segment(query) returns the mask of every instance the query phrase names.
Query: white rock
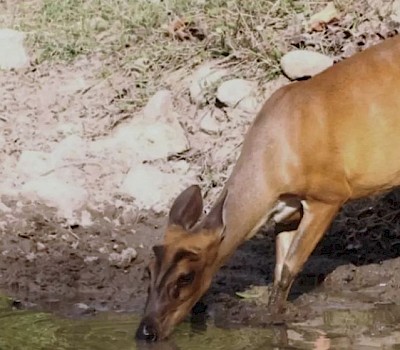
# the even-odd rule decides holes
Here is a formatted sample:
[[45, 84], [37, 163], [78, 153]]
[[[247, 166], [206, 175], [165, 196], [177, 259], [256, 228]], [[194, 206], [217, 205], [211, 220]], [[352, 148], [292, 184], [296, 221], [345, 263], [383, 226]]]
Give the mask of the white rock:
[[118, 159], [127, 159], [130, 165], [132, 159], [139, 161], [147, 161], [165, 158], [170, 155], [180, 153], [186, 151], [189, 147], [189, 143], [184, 131], [178, 120], [179, 115], [174, 111], [171, 92], [168, 90], [161, 90], [154, 95], [148, 102], [146, 106], [139, 115], [130, 122], [119, 125], [116, 129], [113, 134], [108, 137], [92, 142], [89, 147], [92, 153], [99, 154], [103, 157], [107, 154]]
[[82, 303], [78, 303], [74, 304], [76, 308], [83, 310], [89, 310], [90, 307], [86, 304]]
[[80, 226], [84, 227], [88, 227], [94, 224], [93, 223], [93, 222], [91, 214], [86, 210], [82, 210], [81, 215]]
[[10, 213], [12, 211], [11, 208], [10, 208], [0, 201], [0, 212], [6, 213]]
[[[184, 131], [181, 126], [159, 122], [151, 123], [143, 121], [131, 124], [132, 129], [131, 138], [135, 138], [135, 150], [141, 159], [152, 160], [166, 157], [166, 156], [183, 152], [189, 148], [189, 144]], [[119, 136], [125, 140], [128, 135], [124, 132], [122, 130]]]
[[36, 245], [36, 247], [37, 251], [42, 252], [40, 251], [44, 251], [46, 250], [46, 246], [41, 242], [37, 242]]
[[391, 17], [391, 21], [392, 20], [397, 23], [400, 23], [400, 1], [398, 0], [394, 0], [392, 4], [390, 19]]
[[87, 256], [84, 258], [84, 262], [86, 263], [90, 263], [95, 262], [99, 260], [99, 257], [95, 256]]
[[25, 257], [26, 257], [26, 258], [29, 262], [33, 262], [36, 258], [36, 254], [34, 252], [31, 252], [27, 253]]
[[[15, 198], [19, 196], [20, 192], [20, 179], [10, 176], [11, 177], [7, 177], [0, 182], [0, 191], [1, 195], [3, 195]], [[11, 172], [9, 174], [13, 172], [11, 170]]]
[[256, 97], [257, 93], [257, 83], [255, 82], [242, 79], [233, 79], [223, 83], [218, 87], [217, 94], [217, 99], [224, 104], [229, 107], [238, 108], [249, 113], [253, 113], [257, 110], [259, 103]]
[[27, 54], [23, 45], [25, 34], [21, 32], [15, 30], [7, 29], [0, 29], [0, 69], [14, 69], [21, 68], [29, 64], [29, 58]]
[[294, 50], [284, 55], [281, 60], [281, 67], [284, 72], [289, 78], [293, 80], [307, 77], [311, 77], [321, 72], [334, 64], [334, 60], [327, 56], [320, 53], [311, 51], [303, 50]]
[[213, 115], [212, 111], [207, 111], [203, 116], [200, 122], [200, 130], [210, 135], [217, 134], [220, 132], [220, 124], [215, 118]]
[[174, 173], [178, 173], [185, 174], [190, 170], [190, 165], [187, 161], [183, 160], [177, 160], [179, 161], [172, 162], [168, 162], [168, 166], [169, 164], [171, 168]]
[[88, 201], [88, 193], [84, 188], [61, 180], [53, 174], [37, 178], [27, 182], [22, 186], [21, 195], [31, 200], [41, 202], [58, 210], [58, 216], [65, 218], [73, 218], [75, 212], [81, 210]]
[[160, 90], [154, 95], [150, 98], [143, 110], [143, 115], [145, 120], [153, 120], [155, 121], [162, 120], [167, 117], [167, 121], [174, 122], [174, 120], [168, 120], [168, 115], [170, 115], [173, 110], [173, 104], [172, 95], [169, 90]]
[[104, 254], [108, 253], [108, 249], [105, 247], [101, 247], [98, 249], [99, 253]]
[[192, 102], [198, 104], [202, 104], [206, 102], [206, 92], [225, 76], [229, 74], [229, 70], [219, 68], [215, 66], [216, 65], [211, 63], [207, 63], [200, 66], [195, 72], [192, 77], [189, 89]]
[[130, 123], [121, 125], [112, 136], [104, 139], [95, 141], [90, 145], [92, 152], [103, 155], [107, 153], [119, 157], [129, 159], [136, 159], [137, 161], [154, 160], [164, 158], [172, 154], [180, 153], [185, 151], [190, 147], [184, 131], [180, 126], [172, 125], [161, 122], [146, 121], [141, 118]]
[[18, 161], [17, 168], [16, 168], [19, 175], [26, 179], [30, 179], [44, 174], [53, 168], [50, 159], [50, 154], [45, 152], [35, 151], [23, 151], [20, 156]]
[[110, 252], [109, 259], [110, 265], [119, 267], [124, 268], [128, 267], [131, 263], [137, 257], [137, 253], [135, 249], [131, 247], [125, 249], [119, 254], [115, 252], [111, 253]]
[[55, 166], [59, 166], [66, 162], [74, 162], [84, 160], [86, 152], [86, 147], [87, 147], [86, 143], [82, 138], [77, 135], [70, 135], [59, 142], [53, 149], [51, 156], [52, 161]]
[[145, 164], [137, 164], [127, 174], [120, 189], [121, 192], [131, 196], [135, 199], [135, 204], [142, 209], [152, 209], [157, 212], [161, 212], [167, 208], [173, 198], [175, 198], [180, 192], [188, 179], [184, 174], [174, 173], [166, 173], [153, 166]]
[[57, 126], [56, 129], [57, 133], [60, 135], [64, 136], [68, 136], [76, 134], [80, 135], [81, 134], [82, 134], [83, 129], [81, 124], [74, 123], [70, 123], [66, 122], [67, 123], [62, 123]]
[[147, 122], [161, 122], [169, 125], [178, 130], [183, 130], [179, 122], [179, 115], [174, 110], [172, 93], [168, 90], [161, 90], [151, 97], [146, 105], [142, 111], [142, 119]]

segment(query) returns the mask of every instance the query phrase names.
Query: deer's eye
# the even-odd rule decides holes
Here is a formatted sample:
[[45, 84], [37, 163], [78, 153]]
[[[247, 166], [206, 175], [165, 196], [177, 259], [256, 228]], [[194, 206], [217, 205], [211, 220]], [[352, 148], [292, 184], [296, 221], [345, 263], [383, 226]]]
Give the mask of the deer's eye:
[[195, 274], [195, 272], [194, 271], [188, 272], [190, 273], [180, 275], [177, 281], [177, 287], [179, 288], [190, 285], [194, 280]]

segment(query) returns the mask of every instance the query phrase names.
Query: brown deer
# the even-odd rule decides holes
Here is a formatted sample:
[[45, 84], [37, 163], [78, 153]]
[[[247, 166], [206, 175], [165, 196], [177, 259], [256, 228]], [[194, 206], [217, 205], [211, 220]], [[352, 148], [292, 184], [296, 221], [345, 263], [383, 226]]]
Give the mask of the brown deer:
[[343, 204], [352, 199], [380, 193], [400, 184], [400, 36], [396, 36], [339, 63], [308, 80], [296, 82], [279, 89], [266, 101], [246, 135], [239, 158], [220, 196], [208, 214], [201, 219], [203, 208], [201, 192], [198, 186], [191, 186], [180, 194], [172, 206], [163, 244], [154, 247], [155, 258], [149, 266], [150, 278], [149, 292], [144, 316], [136, 334], [137, 338], [151, 341], [166, 338], [207, 290], [216, 272], [243, 241], [250, 239], [264, 223], [282, 223], [297, 217], [301, 220], [295, 230], [279, 233], [276, 239], [276, 262], [273, 291], [270, 300], [271, 315], [282, 313], [293, 281], [322, 237]]

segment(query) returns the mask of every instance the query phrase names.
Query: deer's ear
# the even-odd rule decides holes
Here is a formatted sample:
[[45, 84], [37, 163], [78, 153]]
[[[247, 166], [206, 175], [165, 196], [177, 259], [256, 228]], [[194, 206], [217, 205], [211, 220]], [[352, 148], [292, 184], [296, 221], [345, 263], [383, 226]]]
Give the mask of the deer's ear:
[[222, 194], [217, 203], [207, 216], [203, 224], [203, 228], [208, 230], [213, 231], [223, 236], [225, 227], [225, 207], [226, 199], [228, 195], [228, 191], [227, 190]]
[[203, 208], [203, 202], [200, 188], [196, 185], [192, 185], [182, 192], [175, 200], [173, 204], [169, 213], [169, 225], [176, 225], [180, 226], [186, 230], [188, 230], [194, 226], [197, 222], [202, 214]]

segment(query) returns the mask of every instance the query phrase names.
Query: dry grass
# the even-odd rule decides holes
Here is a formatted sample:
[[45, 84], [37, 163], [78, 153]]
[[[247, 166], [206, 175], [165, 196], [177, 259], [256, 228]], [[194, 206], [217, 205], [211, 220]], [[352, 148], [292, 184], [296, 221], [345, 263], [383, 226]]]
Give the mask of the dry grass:
[[[361, 45], [358, 41], [366, 41], [377, 32], [385, 36], [392, 28], [389, 22], [385, 23], [385, 29], [379, 28], [387, 17], [393, 1], [369, 0], [336, 0], [335, 4], [344, 16], [339, 23], [328, 27], [324, 32], [308, 34], [304, 24], [312, 14], [324, 7], [328, 1], [284, 0], [264, 1], [218, 0], [34, 0], [11, 4], [13, 14], [0, 24], [9, 25], [28, 31], [30, 44], [38, 65], [44, 61], [72, 61], [82, 55], [99, 57], [104, 64], [100, 76], [105, 78], [118, 71], [134, 79], [139, 99], [125, 102], [139, 106], [166, 82], [164, 78], [169, 72], [184, 68], [188, 70], [207, 59], [218, 58], [234, 64], [238, 76], [266, 81], [280, 74], [279, 59], [290, 47], [309, 48], [336, 56], [352, 54]], [[192, 40], [179, 40], [168, 35], [165, 27], [177, 18], [184, 18], [190, 24], [187, 29], [204, 34], [204, 38], [195, 35]]]
[[[306, 17], [322, 4], [315, 3], [309, 6], [307, 1], [293, 1], [287, 0], [267, 1], [215, 0], [89, 0], [43, 0], [24, 2], [14, 5], [13, 18], [9, 18], [7, 23], [30, 33], [29, 39], [38, 63], [51, 60], [60, 60], [71, 61], [82, 55], [100, 55], [107, 65], [101, 75], [105, 77], [115, 70], [115, 66], [124, 69], [127, 75], [134, 75], [138, 89], [147, 88], [160, 80], [160, 76], [166, 72], [185, 67], [189, 69], [208, 58], [226, 58], [235, 62], [239, 71], [244, 75], [269, 79], [279, 73], [279, 59], [287, 47], [283, 42], [282, 34], [296, 19], [298, 15]], [[197, 39], [186, 41], [177, 40], [167, 35], [164, 27], [177, 17], [185, 18], [192, 26], [205, 34], [204, 40]]]
[[[100, 77], [105, 78], [117, 71], [123, 71], [126, 76], [134, 79], [139, 95], [139, 99], [133, 102], [139, 106], [159, 88], [164, 76], [170, 72], [184, 67], [188, 70], [203, 61], [212, 58], [224, 58], [228, 61], [235, 62], [237, 70], [249, 76], [261, 76], [271, 78], [279, 72], [278, 61], [282, 52], [278, 45], [276, 28], [284, 28], [291, 17], [304, 9], [290, 1], [266, 1], [214, 0], [210, 1], [192, 0], [159, 1], [142, 0], [41, 0], [43, 1], [24, 2], [16, 6], [12, 12], [14, 16], [8, 19], [8, 23], [29, 33], [29, 42], [38, 64], [44, 61], [65, 61], [70, 62], [82, 55], [97, 56], [105, 63]], [[192, 28], [204, 33], [204, 38], [187, 41], [182, 41], [167, 35], [166, 26], [178, 17], [186, 19]]]

